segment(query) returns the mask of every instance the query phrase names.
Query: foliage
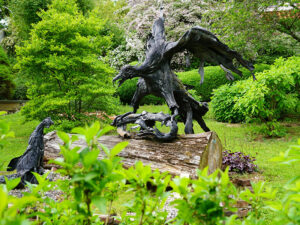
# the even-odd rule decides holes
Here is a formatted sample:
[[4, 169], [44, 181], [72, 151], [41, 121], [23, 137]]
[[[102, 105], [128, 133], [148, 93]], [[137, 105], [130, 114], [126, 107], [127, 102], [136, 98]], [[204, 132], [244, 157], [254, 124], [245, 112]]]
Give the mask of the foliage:
[[[138, 160], [134, 167], [130, 167], [128, 170], [124, 170], [124, 173], [128, 183], [129, 183], [126, 188], [128, 192], [132, 193], [135, 196], [132, 200], [125, 204], [126, 210], [122, 216], [122, 222], [124, 221], [125, 224], [134, 224], [138, 225], [143, 224], [165, 224], [167, 216], [167, 212], [163, 210], [167, 197], [171, 194], [165, 191], [169, 185], [171, 177], [167, 172], [163, 173], [160, 173], [159, 170], [152, 171], [150, 165], [144, 166], [142, 162]], [[126, 214], [130, 212], [134, 214], [131, 216]]]
[[[129, 25], [126, 26], [127, 30], [128, 43], [123, 49], [127, 51], [127, 55], [135, 55], [137, 60], [142, 61], [141, 54], [144, 50], [144, 43], [154, 21], [160, 14], [159, 10], [162, 2], [164, 7], [163, 11], [166, 21], [166, 31], [167, 39], [171, 41], [177, 41], [190, 27], [197, 26], [203, 27], [215, 34], [222, 41], [242, 54], [245, 58], [262, 63], [273, 63], [275, 58], [282, 56], [286, 58], [295, 54], [295, 45], [299, 45], [299, 21], [297, 16], [299, 11], [296, 5], [296, 0], [281, 1], [273, 0], [236, 1], [234, 0], [223, 1], [215, 0], [191, 1], [174, 0], [160, 1], [152, 1], [150, 0], [138, 1], [129, 0], [129, 6], [125, 8], [128, 12], [125, 18]], [[185, 63], [184, 54], [179, 54], [172, 62], [173, 66], [182, 69]], [[276, 14], [280, 7], [285, 6], [289, 3], [293, 8], [289, 11], [285, 11]], [[270, 6], [274, 8], [274, 12], [267, 12]], [[197, 63], [197, 59], [192, 58], [192, 64]], [[279, 16], [280, 13], [284, 16]]]
[[1, 46], [0, 47], [0, 100], [6, 99], [10, 99], [12, 97], [15, 86], [14, 82], [13, 81], [12, 73], [9, 60], [5, 52]]
[[242, 152], [233, 152], [229, 150], [225, 150], [224, 152], [223, 150], [222, 161], [222, 165], [223, 167], [227, 167], [228, 165], [230, 173], [231, 172], [244, 173], [252, 173], [258, 169], [257, 165], [254, 164], [254, 161], [256, 161], [256, 158], [249, 155], [247, 155]]
[[[291, 57], [286, 60], [282, 58], [277, 59], [274, 65], [272, 65], [270, 69], [256, 74], [257, 81], [253, 82], [250, 78], [247, 80], [237, 82], [230, 86], [226, 85], [222, 86], [214, 91], [214, 96], [212, 102], [211, 102], [215, 117], [219, 121], [228, 122], [257, 121], [269, 121], [274, 123], [274, 120], [282, 119], [287, 112], [294, 112], [299, 101], [299, 85], [300, 57]], [[277, 124], [269, 124], [268, 126], [273, 129], [272, 127], [276, 128]]]
[[[125, 183], [121, 173], [122, 169], [120, 162], [120, 158], [115, 156], [128, 144], [125, 142], [117, 145], [110, 151], [103, 146], [102, 148], [106, 155], [104, 159], [100, 160], [97, 159], [100, 152], [97, 146], [97, 138], [98, 138], [113, 128], [107, 127], [100, 131], [100, 124], [96, 122], [92, 126], [84, 128], [75, 128], [71, 131], [74, 133], [78, 133], [78, 136], [73, 136], [71, 140], [66, 133], [60, 132], [57, 135], [65, 142], [64, 146], [61, 146], [61, 152], [64, 158], [53, 161], [64, 168], [60, 171], [63, 175], [67, 175], [71, 178], [68, 184], [73, 187], [70, 192], [75, 201], [75, 209], [78, 211], [79, 217], [75, 220], [84, 224], [89, 224], [97, 219], [92, 212], [92, 206], [96, 207], [102, 212], [106, 213], [106, 202], [115, 200], [117, 197], [116, 193]], [[84, 138], [85, 142], [87, 143], [87, 147], [81, 150], [79, 154], [77, 154], [79, 147], [70, 148], [71, 144], [80, 137], [79, 136]], [[111, 206], [108, 212], [110, 214]]]
[[12, 24], [11, 24], [14, 28], [17, 34], [18, 39], [19, 41], [23, 40], [27, 40], [29, 38], [30, 28], [31, 30], [33, 24], [35, 24], [41, 20], [37, 13], [42, 10], [47, 10], [47, 5], [52, 1], [50, 0], [11, 0], [8, 5], [9, 8], [11, 12]]
[[111, 76], [114, 71], [101, 61], [96, 58], [109, 48], [111, 44], [110, 37], [101, 35], [104, 27], [104, 21], [92, 13], [86, 18], [79, 12], [74, 0], [66, 0], [62, 1], [54, 0], [47, 11], [44, 11], [39, 14], [42, 20], [33, 26], [30, 40], [25, 42], [24, 47], [17, 47], [18, 63], [20, 73], [30, 79], [30, 83], [28, 83], [28, 97], [32, 100], [28, 102], [22, 111], [27, 118], [37, 118], [41, 120], [50, 115], [54, 120], [63, 119], [71, 120], [80, 119], [82, 112], [96, 110], [101, 110], [109, 113], [113, 113], [117, 100], [111, 96], [114, 92], [111, 80]]
[[[14, 137], [14, 132], [10, 131], [10, 126], [5, 122], [1, 120], [0, 121], [0, 150], [2, 150], [5, 142], [5, 139], [9, 137]], [[0, 117], [4, 115], [7, 112], [0, 111]]]
[[[102, 135], [111, 130], [111, 127], [106, 127], [101, 130], [99, 123], [95, 123], [90, 126], [74, 128], [72, 137], [62, 132], [58, 132], [59, 137], [65, 142], [61, 147], [62, 158], [58, 158], [54, 162], [62, 167], [58, 171], [63, 175], [67, 175], [69, 179], [52, 182], [47, 178], [48, 173], [43, 175], [35, 174], [39, 185], [27, 184], [29, 192], [19, 199], [8, 195], [7, 192], [12, 189], [18, 184], [19, 180], [12, 180], [1, 186], [0, 191], [1, 200], [0, 205], [0, 224], [7, 224], [13, 220], [15, 224], [30, 224], [29, 219], [35, 219], [35, 223], [60, 224], [107, 224], [108, 220], [101, 222], [96, 214], [100, 213], [113, 214], [112, 203], [117, 199], [120, 192], [127, 192], [132, 193], [132, 198], [125, 205], [126, 209], [122, 215], [116, 217], [124, 224], [224, 224], [228, 225], [237, 224], [266, 224], [263, 218], [263, 212], [267, 209], [276, 211], [275, 216], [271, 218], [271, 224], [299, 224], [299, 197], [300, 193], [299, 184], [299, 178], [295, 179], [286, 185], [284, 196], [279, 198], [277, 190], [272, 189], [263, 182], [253, 183], [253, 191], [247, 189], [239, 193], [229, 179], [228, 172], [229, 168], [224, 172], [218, 170], [208, 176], [207, 169], [198, 172], [198, 179], [194, 180], [184, 177], [176, 177], [172, 179], [169, 174], [151, 170], [150, 166], [144, 166], [141, 162], [137, 162], [134, 167], [123, 169], [117, 154], [128, 144], [124, 142], [118, 144], [110, 150], [100, 144], [101, 150], [98, 148], [98, 138]], [[251, 204], [252, 210], [247, 218], [242, 221], [233, 216], [225, 218], [224, 209], [233, 211], [237, 199], [242, 199]], [[172, 188], [172, 192], [180, 196], [171, 203], [179, 210], [177, 216], [171, 221], [166, 221], [166, 212], [160, 209], [165, 205], [165, 200], [170, 194], [167, 190], [168, 185]], [[293, 160], [295, 154], [299, 155], [299, 146], [292, 146], [288, 152], [282, 154], [274, 160], [286, 163], [297, 163], [299, 157]], [[62, 193], [60, 201], [55, 201], [44, 193], [50, 190], [58, 190]], [[88, 147], [81, 149], [73, 143], [80, 138], [84, 139]], [[101, 151], [103, 158], [99, 161], [98, 156]]]
[[[239, 197], [244, 200], [251, 204], [253, 209], [250, 215], [245, 219], [243, 223], [240, 220], [233, 217], [227, 221], [226, 225], [245, 224], [259, 224], [264, 225], [268, 223], [259, 217], [261, 216], [264, 209], [268, 209], [274, 211], [275, 215], [271, 220], [271, 224], [277, 225], [286, 224], [295, 225], [300, 223], [300, 179], [299, 175], [297, 175], [284, 185], [283, 197], [278, 198], [278, 190], [268, 187], [265, 182], [252, 183], [253, 189], [253, 193], [248, 189], [240, 193]], [[280, 156], [273, 158], [272, 161], [279, 162], [283, 164], [295, 164], [299, 162], [300, 148], [300, 138], [298, 141], [298, 145], [294, 145], [289, 148], [285, 153], [280, 153]]]
[[236, 101], [243, 95], [242, 91], [237, 84], [229, 85], [230, 84], [226, 84], [222, 86], [213, 91], [213, 96], [212, 100], [210, 104], [211, 107], [214, 115], [214, 117], [217, 121], [228, 122], [232, 122], [234, 123], [238, 122], [242, 122], [246, 119], [244, 115], [239, 109], [234, 107], [236, 103]]
[[273, 121], [269, 121], [264, 123], [260, 126], [254, 128], [252, 132], [255, 134], [261, 134], [266, 137], [281, 137], [285, 136], [287, 132], [286, 131], [285, 127], [282, 126], [278, 121], [274, 120]]
[[284, 114], [295, 110], [297, 103], [299, 103], [300, 63], [300, 57], [291, 57], [288, 59], [279, 58], [269, 70], [256, 74], [257, 82], [251, 82], [248, 80], [241, 84], [243, 89], [246, 90], [242, 97], [238, 99], [235, 108], [239, 108], [243, 113], [248, 121], [256, 117], [262, 121], [270, 121], [279, 119], [285, 116]]
[[182, 178], [176, 177], [170, 182], [174, 192], [180, 194], [181, 199], [177, 199], [172, 202], [178, 210], [178, 214], [176, 218], [176, 224], [222, 224], [222, 222], [225, 218], [224, 213], [224, 208], [231, 210], [235, 210], [231, 207], [235, 202], [237, 191], [232, 183], [230, 182], [228, 174], [228, 169], [224, 172], [216, 171], [210, 175], [207, 175], [207, 168], [202, 171], [198, 171], [198, 180], [192, 180], [188, 178]]
[[[13, 35], [17, 35], [17, 44], [21, 44], [23, 40], [28, 40], [30, 37], [30, 31], [34, 24], [38, 23], [41, 19], [39, 15], [39, 11], [47, 11], [49, 6], [52, 2], [52, 0], [10, 0], [7, 5], [10, 13], [11, 23], [10, 25], [14, 31]], [[94, 8], [94, 0], [75, 0], [78, 6], [78, 9], [85, 15]]]
[[[292, 0], [283, 1], [271, 0], [237, 1], [232, 0], [220, 2], [215, 0], [211, 1], [206, 1], [208, 10], [203, 15], [202, 20], [207, 21], [212, 32], [220, 35], [225, 43], [242, 53], [245, 57], [254, 59], [258, 58], [260, 62], [271, 63], [275, 57], [283, 56], [287, 57], [294, 54], [294, 44], [299, 45], [299, 36], [297, 39], [297, 32], [299, 32], [300, 25], [297, 19], [297, 14], [299, 10], [295, 3], [298, 1]], [[280, 11], [280, 7], [284, 7], [290, 7], [291, 9], [287, 11]], [[259, 59], [261, 54], [264, 58]], [[269, 56], [268, 60], [265, 56]]]
[[[206, 66], [208, 67], [204, 67], [204, 83], [200, 85], [200, 76], [198, 72], [198, 69], [185, 72], [181, 72], [177, 73], [180, 80], [185, 84], [193, 86], [196, 91], [197, 95], [199, 95], [202, 101], [210, 101], [211, 99], [213, 90], [216, 89], [222, 85], [228, 83], [232, 83], [232, 82], [226, 79], [225, 72], [218, 66]], [[270, 66], [266, 64], [256, 64], [255, 67], [254, 73], [263, 71], [269, 69]], [[241, 69], [243, 73], [243, 77], [242, 78], [240, 77], [236, 74], [234, 74], [237, 81], [238, 80], [245, 79], [250, 77], [251, 75], [250, 71], [249, 71], [245, 69]]]

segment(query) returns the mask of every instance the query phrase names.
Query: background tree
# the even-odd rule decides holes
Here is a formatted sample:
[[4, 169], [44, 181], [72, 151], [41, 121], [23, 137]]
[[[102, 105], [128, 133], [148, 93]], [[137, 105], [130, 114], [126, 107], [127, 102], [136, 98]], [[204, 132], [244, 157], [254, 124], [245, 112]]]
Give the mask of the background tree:
[[300, 5], [296, 3], [298, 1], [292, 0], [279, 1], [277, 0], [255, 0], [251, 1], [241, 0], [231, 0], [221, 3], [216, 0], [211, 1], [206, 1], [208, 10], [203, 15], [203, 20], [207, 21], [210, 30], [215, 33], [230, 46], [238, 50], [253, 60], [262, 62], [273, 63], [274, 59], [281, 56], [287, 57], [294, 54], [295, 46], [299, 48], [299, 40], [300, 22], [299, 18], [300, 14]]
[[[51, 4], [52, 0], [0, 0], [0, 8], [9, 18], [8, 22], [9, 22], [8, 28], [6, 30], [6, 37], [3, 42], [2, 45], [8, 50], [11, 55], [14, 55], [15, 51], [15, 44], [22, 45], [23, 41], [28, 40], [30, 36], [30, 31], [33, 25], [40, 21], [41, 19], [38, 14], [42, 10], [46, 11], [49, 4]], [[93, 9], [95, 5], [94, 2], [97, 0], [76, 0], [79, 10], [85, 15], [92, 9]]]
[[12, 74], [8, 57], [7, 56], [2, 47], [0, 47], [0, 99], [10, 99], [12, 96], [15, 85], [12, 80], [13, 80]]
[[[190, 0], [164, 0], [163, 2], [166, 19], [166, 33], [168, 39], [175, 40], [181, 36], [188, 27], [199, 26], [206, 28], [218, 36], [220, 40], [227, 44], [232, 48], [240, 52], [249, 59], [253, 61], [262, 62], [273, 63], [274, 59], [280, 56], [288, 57], [295, 54], [295, 46], [299, 46], [299, 42], [295, 36], [299, 35], [299, 5], [297, 5], [295, 0], [287, 0], [283, 1], [273, 0], [255, 0], [251, 1], [241, 0], [229, 0], [225, 1], [215, 0], [204, 0], [200, 1]], [[144, 52], [144, 47], [143, 43], [147, 35], [151, 28], [151, 21], [158, 15], [160, 6], [162, 1], [138, 0], [128, 0], [129, 4], [126, 19], [129, 25], [127, 30], [128, 42], [127, 48], [136, 55], [136, 58], [140, 58], [140, 52]], [[179, 63], [184, 64], [184, 58], [182, 57]], [[268, 12], [272, 10], [273, 13]]]
[[47, 11], [43, 11], [39, 14], [41, 21], [34, 25], [32, 30], [30, 39], [24, 43], [24, 47], [17, 47], [18, 64], [21, 73], [30, 80], [28, 94], [30, 100], [23, 109], [23, 112], [27, 118], [33, 118], [40, 119], [50, 116], [54, 119], [66, 119], [71, 120], [80, 119], [83, 112], [98, 110], [112, 113], [115, 107], [116, 99], [112, 97], [114, 90], [111, 76], [114, 71], [97, 58], [111, 46], [111, 37], [101, 35], [105, 26], [105, 20], [99, 17], [92, 11], [86, 18], [79, 10], [75, 0], [53, 0]]

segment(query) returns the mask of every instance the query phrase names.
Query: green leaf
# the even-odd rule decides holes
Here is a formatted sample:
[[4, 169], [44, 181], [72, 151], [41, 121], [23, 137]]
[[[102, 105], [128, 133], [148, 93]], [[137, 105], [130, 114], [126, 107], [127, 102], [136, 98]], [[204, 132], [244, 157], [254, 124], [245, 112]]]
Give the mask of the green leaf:
[[21, 179], [21, 177], [16, 178], [14, 179], [10, 179], [10, 180], [5, 177], [6, 185], [8, 191], [12, 190], [20, 183]]
[[119, 143], [112, 148], [110, 152], [110, 157], [113, 157], [120, 153], [129, 143], [130, 142], [121, 142]]
[[32, 172], [35, 177], [37, 180], [39, 185], [41, 185], [48, 181], [47, 178], [48, 174], [49, 176], [50, 171], [48, 171], [48, 172], [42, 175], [39, 174], [35, 172]]
[[98, 176], [100, 175], [96, 172], [91, 172], [89, 173], [84, 176], [84, 180], [87, 181], [89, 181], [97, 177]]
[[0, 205], [0, 215], [2, 218], [3, 212], [6, 208], [7, 207], [8, 199], [7, 193], [2, 189], [4, 188], [0, 186], [0, 200], [1, 198]]
[[106, 155], [109, 156], [110, 152], [108, 148], [104, 145], [101, 143], [99, 143], [99, 144], [104, 152], [105, 152]]
[[107, 202], [106, 198], [98, 196], [94, 196], [92, 199], [92, 203], [98, 208], [101, 213], [106, 213], [106, 202]]
[[266, 205], [266, 208], [269, 208], [276, 211], [282, 210], [282, 203], [279, 201], [265, 201]]
[[85, 135], [86, 131], [84, 128], [80, 127], [75, 127], [77, 128], [73, 128], [71, 132], [75, 134], [78, 134]]
[[59, 138], [63, 141], [65, 142], [63, 143], [67, 143], [66, 144], [70, 142], [70, 140], [69, 135], [64, 132], [60, 131], [58, 131], [57, 134]]
[[98, 132], [97, 137], [98, 138], [102, 136], [112, 130], [115, 129], [113, 126], [107, 126], [105, 127]]
[[99, 149], [95, 149], [93, 150], [88, 152], [84, 155], [83, 162], [84, 166], [89, 167], [93, 164], [98, 160], [98, 158], [100, 151]]

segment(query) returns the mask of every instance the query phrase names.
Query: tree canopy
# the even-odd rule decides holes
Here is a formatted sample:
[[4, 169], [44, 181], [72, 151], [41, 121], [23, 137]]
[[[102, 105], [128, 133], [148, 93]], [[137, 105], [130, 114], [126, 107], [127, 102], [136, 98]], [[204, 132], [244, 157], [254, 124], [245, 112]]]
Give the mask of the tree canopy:
[[30, 101], [23, 109], [24, 114], [29, 118], [36, 118], [41, 119], [50, 115], [55, 119], [67, 119], [72, 120], [78, 118], [82, 112], [97, 110], [101, 110], [111, 113], [115, 107], [116, 99], [112, 97], [114, 90], [111, 79], [111, 75], [114, 71], [108, 66], [98, 59], [99, 56], [109, 49], [112, 43], [111, 36], [102, 35], [106, 21], [96, 16], [96, 13], [91, 12], [89, 16], [85, 16], [80, 12], [75, 0], [53, 0], [47, 11], [43, 11], [38, 14], [42, 20], [33, 26], [30, 39], [24, 43], [24, 47], [17, 47], [18, 65], [21, 74], [30, 80], [28, 94]]

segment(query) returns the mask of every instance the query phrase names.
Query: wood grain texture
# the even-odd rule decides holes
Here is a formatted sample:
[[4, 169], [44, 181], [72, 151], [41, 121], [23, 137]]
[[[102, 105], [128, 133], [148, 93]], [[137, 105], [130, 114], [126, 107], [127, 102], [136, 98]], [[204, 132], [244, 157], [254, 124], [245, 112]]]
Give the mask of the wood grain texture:
[[[178, 136], [178, 138], [169, 142], [159, 142], [154, 140], [134, 139], [123, 139], [117, 136], [102, 136], [99, 140], [99, 142], [105, 145], [110, 149], [118, 143], [124, 141], [128, 141], [129, 143], [127, 147], [120, 152], [119, 156], [123, 158], [122, 162], [124, 167], [127, 168], [134, 165], [136, 161], [140, 160], [146, 165], [151, 164], [151, 169], [158, 169], [162, 172], [168, 171], [171, 175], [188, 176], [192, 178], [196, 178], [196, 170], [205, 168], [208, 165], [210, 174], [218, 168], [221, 168], [222, 158], [222, 145], [216, 133], [212, 132], [207, 132], [205, 133], [184, 135]], [[55, 131], [45, 135], [45, 161], [59, 157], [59, 145], [64, 144], [57, 136]], [[86, 145], [83, 140], [78, 140], [70, 147], [79, 146], [83, 148], [87, 146]], [[99, 159], [104, 158], [104, 153], [100, 152]]]

